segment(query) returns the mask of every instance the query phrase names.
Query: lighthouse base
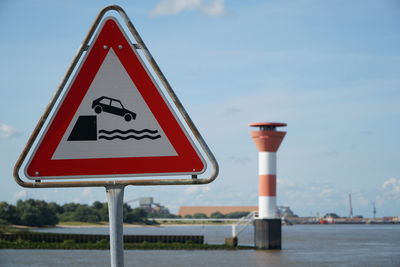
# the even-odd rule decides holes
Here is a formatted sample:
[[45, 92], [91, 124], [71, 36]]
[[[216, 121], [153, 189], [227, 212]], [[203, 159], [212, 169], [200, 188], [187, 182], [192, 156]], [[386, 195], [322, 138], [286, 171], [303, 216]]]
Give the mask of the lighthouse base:
[[281, 249], [282, 237], [282, 226], [281, 219], [255, 219], [254, 222], [254, 231], [255, 249]]

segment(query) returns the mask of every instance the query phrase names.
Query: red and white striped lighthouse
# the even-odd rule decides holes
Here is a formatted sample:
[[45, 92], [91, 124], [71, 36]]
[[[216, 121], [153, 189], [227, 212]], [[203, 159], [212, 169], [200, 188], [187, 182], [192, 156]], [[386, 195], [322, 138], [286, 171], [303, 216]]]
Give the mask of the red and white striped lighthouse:
[[272, 122], [268, 123], [253, 123], [249, 125], [252, 127], [259, 127], [259, 131], [252, 131], [251, 135], [259, 151], [259, 206], [258, 217], [261, 219], [270, 219], [277, 218], [276, 183], [277, 167], [277, 158], [276, 153], [286, 133], [286, 132], [276, 130], [277, 127], [283, 127], [287, 125], [284, 123], [277, 123]]

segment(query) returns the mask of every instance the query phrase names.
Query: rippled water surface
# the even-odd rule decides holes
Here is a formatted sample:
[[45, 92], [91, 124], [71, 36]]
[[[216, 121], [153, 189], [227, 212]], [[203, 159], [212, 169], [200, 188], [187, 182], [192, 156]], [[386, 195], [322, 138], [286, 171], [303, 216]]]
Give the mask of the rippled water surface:
[[[237, 250], [233, 251], [219, 250], [215, 251], [155, 250], [125, 250], [125, 266], [400, 266], [400, 225], [296, 225], [283, 227], [283, 249], [278, 251]], [[89, 250], [0, 250], [0, 266], [109, 266], [109, 251]], [[157, 234], [205, 235], [205, 243], [223, 243], [224, 238], [231, 234], [231, 226], [201, 226], [142, 227], [128, 227], [124, 229], [124, 234]], [[50, 228], [39, 230], [46, 232], [100, 234], [108, 234], [108, 228]], [[250, 226], [239, 237], [239, 243], [245, 245], [253, 245], [253, 230]]]

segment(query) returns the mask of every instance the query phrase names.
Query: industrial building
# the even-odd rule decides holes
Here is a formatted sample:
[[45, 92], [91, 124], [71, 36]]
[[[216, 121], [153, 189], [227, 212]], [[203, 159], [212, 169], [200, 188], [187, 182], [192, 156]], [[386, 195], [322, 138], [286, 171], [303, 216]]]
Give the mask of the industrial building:
[[153, 197], [142, 197], [140, 198], [139, 198], [127, 201], [126, 203], [134, 202], [138, 201], [139, 203], [139, 208], [143, 209], [148, 214], [170, 214], [169, 209], [162, 205], [154, 202]]
[[[186, 215], [193, 215], [197, 213], [201, 213], [209, 217], [215, 212], [219, 212], [225, 215], [230, 213], [237, 212], [258, 212], [258, 206], [181, 206], [179, 210], [178, 215], [183, 217]], [[284, 216], [289, 217], [294, 217], [298, 216], [294, 214], [288, 206], [278, 206], [278, 214], [280, 217]]]

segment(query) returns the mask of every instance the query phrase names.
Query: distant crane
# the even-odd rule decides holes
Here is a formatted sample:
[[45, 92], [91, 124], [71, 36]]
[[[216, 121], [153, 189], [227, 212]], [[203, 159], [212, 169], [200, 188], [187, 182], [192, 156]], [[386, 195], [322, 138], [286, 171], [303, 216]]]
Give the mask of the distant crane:
[[373, 218], [376, 219], [376, 211], [375, 200], [373, 203]]
[[353, 218], [353, 210], [352, 203], [351, 192], [349, 195], [349, 202], [350, 214], [350, 218]]

